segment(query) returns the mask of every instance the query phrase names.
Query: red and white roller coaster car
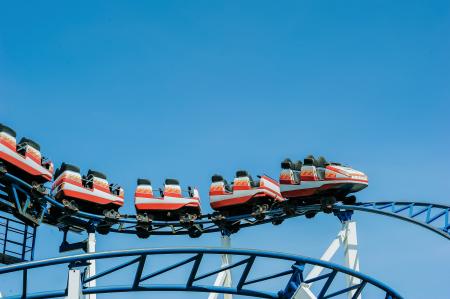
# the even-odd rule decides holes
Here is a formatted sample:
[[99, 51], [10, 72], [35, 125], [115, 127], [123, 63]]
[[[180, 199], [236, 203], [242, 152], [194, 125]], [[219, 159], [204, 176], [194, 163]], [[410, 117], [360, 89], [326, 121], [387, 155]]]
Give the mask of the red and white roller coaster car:
[[16, 142], [16, 132], [12, 129], [4, 125], [0, 124], [0, 160], [8, 172], [16, 176], [30, 184], [36, 183], [41, 184], [48, 182], [52, 180], [54, 167], [52, 162], [41, 156], [40, 145], [33, 140], [23, 137], [17, 145]]
[[81, 176], [79, 167], [73, 165], [62, 163], [61, 167], [55, 171], [55, 180], [52, 187], [52, 193], [57, 200], [61, 202], [70, 209], [75, 210], [79, 210], [91, 213], [108, 216], [110, 218], [115, 218], [119, 217], [118, 210], [124, 203], [124, 189], [114, 184], [109, 184], [106, 177], [103, 173], [93, 170], [89, 170], [86, 176]]
[[336, 200], [349, 204], [354, 203], [356, 199], [354, 196], [348, 196], [349, 194], [360, 191], [368, 186], [368, 177], [363, 173], [346, 166], [336, 163], [329, 163], [321, 156], [317, 160], [312, 156], [308, 156], [303, 163], [300, 161], [294, 163], [289, 159], [284, 160], [281, 164], [282, 170], [280, 176], [280, 185], [281, 193], [286, 199], [294, 200], [299, 204], [307, 204], [324, 203], [325, 200], [327, 205], [333, 204]]
[[135, 194], [135, 206], [137, 213], [137, 220], [140, 222], [150, 222], [154, 220], [168, 221], [169, 220], [179, 220], [183, 222], [191, 222], [197, 218], [201, 213], [199, 192], [196, 188], [188, 187], [188, 194], [184, 195], [182, 191], [178, 180], [174, 179], [166, 179], [165, 181], [163, 190], [159, 189], [160, 197], [155, 196], [152, 187], [150, 180], [146, 179], [138, 179], [137, 183], [138, 185]]
[[278, 182], [269, 177], [264, 175], [259, 177], [259, 180], [254, 181], [247, 171], [240, 170], [236, 172], [236, 176], [231, 187], [222, 176], [218, 175], [212, 176], [212, 182], [209, 193], [210, 197], [210, 204], [213, 209], [220, 212], [224, 216], [232, 216], [253, 213], [256, 218], [264, 218], [264, 212], [272, 209], [275, 205], [284, 201], [280, 191], [280, 187]]

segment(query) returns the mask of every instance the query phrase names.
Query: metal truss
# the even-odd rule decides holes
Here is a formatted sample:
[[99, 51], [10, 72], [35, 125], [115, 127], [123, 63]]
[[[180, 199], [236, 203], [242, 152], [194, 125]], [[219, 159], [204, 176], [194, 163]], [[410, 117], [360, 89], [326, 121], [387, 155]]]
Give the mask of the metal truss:
[[34, 250], [36, 238], [36, 227], [30, 227], [22, 222], [0, 214], [0, 264], [10, 264], [33, 260], [34, 258]]
[[8, 174], [0, 174], [6, 178], [11, 177], [15, 179], [3, 181], [0, 178], [0, 204], [3, 210], [12, 214], [13, 214], [25, 222], [33, 226], [40, 224], [42, 221], [46, 212], [46, 200], [34, 192], [33, 193], [34, 188], [22, 181]]
[[[279, 224], [286, 219], [307, 214], [323, 212], [320, 205], [311, 205], [307, 206], [298, 206], [288, 214], [282, 209], [277, 209], [266, 212], [264, 220], [257, 220], [250, 214], [230, 217], [220, 220], [215, 219], [215, 214], [204, 214], [190, 226], [176, 221], [154, 221], [147, 225], [149, 235], [160, 235], [191, 234], [193, 228], [199, 232], [193, 236], [197, 237], [204, 233], [221, 232], [226, 235], [237, 232], [241, 228], [269, 223]], [[378, 214], [392, 217], [424, 227], [450, 240], [449, 212], [450, 206], [441, 204], [406, 202], [369, 202], [352, 205], [335, 204], [333, 208], [334, 214], [340, 218], [351, 218], [351, 211], [360, 211]], [[35, 215], [31, 217], [45, 223], [56, 226], [64, 230], [83, 231], [91, 232], [107, 226], [107, 231], [131, 234], [137, 234], [138, 223], [135, 215], [122, 215], [119, 220], [106, 218], [102, 216], [81, 212], [67, 211], [62, 204], [50, 196], [42, 195], [37, 198], [47, 203], [42, 210], [42, 215]], [[0, 187], [0, 206], [14, 212], [15, 206], [19, 207], [19, 214], [26, 218], [27, 214], [28, 203], [33, 199], [33, 187], [16, 177], [6, 173], [1, 176], [0, 183], [4, 182]], [[25, 205], [20, 203], [18, 192], [23, 193]], [[10, 188], [11, 192], [3, 192], [1, 187]], [[8, 196], [12, 200], [8, 201]]]
[[[400, 294], [381, 282], [361, 273], [339, 265], [303, 256], [272, 252], [240, 249], [206, 248], [162, 248], [160, 249], [148, 249], [115, 251], [55, 258], [46, 260], [11, 265], [0, 268], [0, 275], [13, 272], [22, 273], [22, 288], [21, 293], [13, 295], [5, 294], [7, 299], [18, 298], [53, 298], [66, 297], [70, 299], [79, 299], [82, 295], [127, 292], [176, 291], [232, 294], [262, 298], [283, 299], [294, 298], [295, 293], [301, 284], [315, 284], [315, 288], [310, 291], [315, 293], [315, 297], [320, 299], [333, 298], [353, 291], [351, 298], [355, 299], [368, 288], [375, 289], [377, 293], [381, 293], [383, 298], [403, 298]], [[68, 283], [66, 289], [58, 289], [29, 294], [27, 280], [32, 278], [28, 272], [32, 269], [56, 267], [55, 271], [66, 271], [61, 265], [69, 265]], [[90, 275], [86, 270], [90, 261], [113, 260], [119, 258], [126, 258], [126, 262], [113, 266], [94, 275]], [[230, 270], [240, 273], [235, 275], [234, 284], [227, 286], [217, 286], [206, 281], [211, 277]], [[132, 281], [127, 284], [119, 285], [109, 285], [108, 277], [125, 268], [131, 272]], [[151, 283], [155, 279], [164, 274], [174, 271], [182, 267], [187, 267], [186, 276], [183, 283], [171, 282], [169, 278], [176, 275], [165, 276], [163, 283]], [[219, 265], [215, 268], [207, 261], [210, 256], [216, 259], [220, 255], [228, 255], [233, 257], [233, 262], [226, 265]], [[310, 278], [304, 276], [305, 269], [319, 266], [323, 269], [324, 274]], [[260, 276], [262, 271], [256, 265], [273, 265], [274, 261], [280, 263], [287, 268], [283, 271], [271, 269], [276, 267], [265, 267], [266, 273]], [[160, 267], [156, 266], [163, 256], [170, 256], [170, 260], [180, 260], [168, 266]], [[352, 277], [357, 283], [348, 287], [341, 275]], [[101, 280], [108, 285], [96, 286], [89, 282]], [[60, 274], [66, 276], [65, 272]]]
[[419, 202], [410, 202], [386, 201], [382, 202], [377, 202], [357, 203], [354, 205], [335, 205], [335, 212], [346, 210], [349, 211], [360, 211], [378, 214], [391, 217], [412, 223], [421, 226], [434, 232], [442, 236], [447, 239], [450, 239], [449, 229], [450, 231], [449, 214], [450, 206], [448, 205]]

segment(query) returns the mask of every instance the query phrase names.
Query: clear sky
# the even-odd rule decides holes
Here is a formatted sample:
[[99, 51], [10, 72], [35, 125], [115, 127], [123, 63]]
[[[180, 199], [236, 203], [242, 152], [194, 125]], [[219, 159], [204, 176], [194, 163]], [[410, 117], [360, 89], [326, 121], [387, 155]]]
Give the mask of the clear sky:
[[[0, 6], [0, 121], [13, 127], [20, 136], [26, 135], [40, 142], [43, 153], [58, 164], [64, 161], [78, 165], [84, 170], [92, 168], [105, 172], [112, 182], [123, 184], [127, 195], [123, 213], [134, 213], [132, 196], [137, 177], [149, 177], [157, 186], [167, 177], [179, 178], [182, 184], [199, 186], [204, 212], [210, 211], [207, 193], [211, 175], [218, 172], [231, 179], [236, 169], [243, 168], [254, 174], [265, 173], [277, 178], [280, 160], [288, 156], [298, 160], [311, 153], [349, 164], [369, 174], [370, 187], [358, 194], [359, 200], [408, 200], [448, 203], [450, 148], [450, 1], [369, 1], [153, 1], [2, 2]], [[362, 272], [384, 281], [408, 298], [448, 298], [450, 294], [448, 279], [450, 242], [419, 227], [380, 216], [357, 214]], [[319, 216], [313, 220], [293, 219], [278, 227], [267, 225], [244, 230], [232, 238], [233, 246], [281, 251], [319, 257], [341, 225], [332, 216]], [[210, 235], [194, 240], [184, 237], [152, 237], [145, 241], [128, 236], [98, 237], [98, 250], [170, 246], [219, 246], [219, 235]], [[56, 256], [61, 235], [55, 228], [43, 227], [39, 231], [36, 259]], [[33, 285], [49, 283], [52, 272], [33, 280]], [[182, 298], [186, 295], [172, 294], [166, 298]], [[124, 294], [107, 298], [128, 298]], [[141, 294], [132, 298], [148, 298]]]

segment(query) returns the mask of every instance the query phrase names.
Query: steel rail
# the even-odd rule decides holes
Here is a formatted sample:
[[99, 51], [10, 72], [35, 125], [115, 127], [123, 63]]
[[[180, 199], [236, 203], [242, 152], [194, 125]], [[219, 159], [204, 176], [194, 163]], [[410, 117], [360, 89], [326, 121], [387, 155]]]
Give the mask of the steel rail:
[[[356, 287], [361, 291], [368, 286], [374, 287], [385, 294], [384, 298], [403, 298], [400, 294], [385, 284], [369, 276], [336, 264], [304, 256], [283, 253], [245, 249], [203, 248], [152, 248], [104, 252], [55, 258], [0, 267], [0, 274], [22, 272], [23, 286], [21, 293], [3, 297], [8, 299], [17, 298], [53, 298], [67, 296], [68, 289], [59, 289], [36, 293], [28, 293], [26, 289], [30, 270], [34, 269], [68, 264], [70, 268], [81, 268], [86, 267], [88, 261], [121, 258], [130, 258], [130, 260], [120, 265], [111, 267], [91, 277], [82, 274], [82, 294], [93, 294], [131, 292], [172, 291], [222, 293], [273, 299], [290, 298], [301, 283], [308, 283], [303, 277], [304, 266], [320, 266], [330, 273], [315, 279], [316, 286], [323, 285], [315, 290], [320, 298], [330, 298], [346, 292], [348, 288], [343, 279], [335, 279], [336, 275], [348, 275], [362, 282]], [[110, 285], [94, 287], [90, 287], [88, 282], [94, 279], [102, 278], [133, 264], [139, 265], [128, 269], [135, 272], [133, 282], [125, 285]], [[228, 287], [219, 287], [198, 281], [229, 269], [234, 269], [245, 264], [244, 270], [236, 276], [237, 285]], [[249, 279], [249, 274], [255, 275], [259, 271], [254, 269], [255, 260], [265, 262], [291, 262], [291, 267], [286, 271], [278, 272], [274, 270], [271, 274], [253, 279]], [[184, 283], [151, 283], [152, 278], [171, 271], [187, 264], [192, 264]], [[209, 272], [202, 274], [200, 270], [207, 256], [224, 254], [232, 255], [234, 260], [241, 260], [225, 268], [219, 265], [211, 271], [211, 265], [205, 265]], [[174, 257], [181, 256], [184, 260], [162, 269], [153, 269], [153, 273], [147, 274], [143, 270], [146, 264], [155, 268], [155, 262], [159, 259], [152, 257], [162, 255]], [[255, 284], [286, 276], [274, 290], [260, 290]], [[328, 289], [333, 281], [333, 290]], [[274, 284], [264, 284], [265, 287], [271, 286]], [[191, 257], [185, 260], [186, 255]], [[62, 267], [56, 267], [61, 271]]]
[[[355, 205], [336, 205], [335, 208], [336, 211], [344, 210], [359, 211], [382, 215], [394, 218], [418, 225], [438, 234], [443, 237], [450, 240], [450, 236], [449, 231], [450, 227], [449, 220], [449, 214], [450, 206], [439, 204], [420, 202], [395, 201], [391, 202], [384, 201], [382, 202], [372, 202], [358, 203]], [[436, 225], [432, 225], [432, 223], [436, 223], [438, 219], [444, 220], [441, 226]], [[423, 216], [419, 221], [418, 216]]]

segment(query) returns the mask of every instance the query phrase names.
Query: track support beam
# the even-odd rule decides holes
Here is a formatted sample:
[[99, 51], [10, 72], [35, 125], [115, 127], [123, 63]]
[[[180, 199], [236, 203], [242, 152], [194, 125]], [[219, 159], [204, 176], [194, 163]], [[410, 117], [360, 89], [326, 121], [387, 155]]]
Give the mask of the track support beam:
[[[88, 234], [87, 247], [87, 253], [95, 253], [96, 251], [96, 237], [95, 233], [91, 232]], [[87, 277], [91, 277], [95, 275], [96, 275], [96, 261], [94, 260], [89, 260], [88, 262], [89, 264], [86, 270]], [[95, 287], [96, 285], [96, 280], [92, 280], [87, 283], [88, 288], [89, 287]], [[85, 296], [85, 299], [97, 299], [96, 294], [89, 294]]]
[[[232, 283], [231, 273], [230, 269], [225, 271], [221, 272], [218, 274], [214, 283], [214, 286], [225, 287], [231, 287]], [[227, 249], [231, 247], [231, 239], [230, 235], [225, 234], [221, 236], [221, 247]], [[228, 266], [232, 263], [231, 256], [232, 255], [226, 254], [222, 254], [221, 258], [222, 262], [221, 266], [224, 267]], [[208, 297], [208, 299], [218, 299], [219, 295], [219, 293], [210, 293]], [[232, 294], [224, 294], [224, 299], [232, 299]]]
[[[359, 260], [357, 246], [357, 239], [356, 222], [352, 220], [344, 223], [343, 225], [346, 232], [343, 244], [344, 245], [345, 259], [345, 266], [355, 271], [359, 271]], [[346, 278], [348, 287], [352, 287], [361, 283], [359, 279], [347, 275]], [[356, 291], [355, 289], [348, 292], [348, 298], [352, 299]], [[355, 299], [361, 299], [360, 293]]]
[[[356, 222], [352, 220], [346, 220], [342, 222], [342, 228], [321, 257], [321, 260], [329, 262], [334, 256], [342, 245], [344, 249], [345, 261], [345, 266], [355, 271], [359, 271], [359, 261], [357, 247], [357, 239]], [[292, 299], [316, 299], [315, 295], [309, 290], [312, 285], [312, 282], [309, 283], [301, 283], [300, 285], [292, 297]], [[320, 276], [324, 268], [319, 266], [314, 266], [306, 277], [305, 281], [310, 281]], [[353, 287], [361, 283], [359, 279], [347, 276], [347, 287]], [[355, 295], [356, 289], [353, 289], [348, 292], [348, 299], [356, 299], [352, 297]], [[361, 295], [359, 293], [356, 298], [357, 299], [361, 299]]]
[[67, 295], [66, 299], [82, 299], [82, 295], [81, 274], [80, 270], [76, 269], [69, 269], [68, 279], [67, 288]]

